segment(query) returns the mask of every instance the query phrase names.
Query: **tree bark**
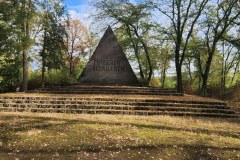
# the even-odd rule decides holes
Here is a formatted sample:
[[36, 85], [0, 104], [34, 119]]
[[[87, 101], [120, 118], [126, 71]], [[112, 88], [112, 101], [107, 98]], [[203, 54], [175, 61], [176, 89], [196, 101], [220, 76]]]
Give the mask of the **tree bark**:
[[211, 64], [213, 56], [215, 51], [215, 47], [213, 47], [213, 49], [209, 54], [208, 59], [206, 63], [204, 72], [202, 76], [202, 84], [201, 91], [201, 95], [206, 95], [207, 93], [207, 83], [209, 75]]
[[45, 87], [45, 74], [46, 60], [46, 39], [47, 33], [47, 29], [45, 26], [44, 31], [44, 33], [43, 37], [44, 35], [43, 40], [43, 46], [40, 56], [41, 54], [42, 60], [42, 75], [41, 80], [42, 78], [41, 85], [42, 88]]
[[166, 68], [164, 67], [161, 72], [162, 72], [161, 79], [161, 88], [164, 88], [165, 86], [166, 72]]
[[45, 86], [45, 69], [46, 63], [45, 58], [46, 57], [42, 56], [42, 75], [41, 79], [42, 77], [41, 87], [44, 88]]
[[[182, 76], [182, 64], [180, 62], [180, 49], [181, 41], [181, 37], [180, 33], [178, 33], [177, 38], [175, 52], [175, 64], [176, 68], [177, 80], [177, 92], [179, 93], [183, 93], [183, 89]], [[180, 25], [179, 26], [180, 28]]]
[[28, 89], [28, 59], [27, 61], [28, 57], [27, 52], [25, 49], [23, 52], [23, 90], [25, 93]]
[[179, 93], [183, 93], [183, 88], [182, 77], [182, 73], [181, 69], [182, 71], [182, 66], [178, 64], [177, 63], [176, 61], [176, 66], [177, 80], [177, 92]]
[[[23, 62], [22, 61], [23, 65], [23, 81], [22, 88], [23, 92], [26, 92], [28, 89], [28, 55], [27, 51], [28, 53], [28, 48], [27, 48], [25, 43], [27, 43], [25, 40], [23, 43], [24, 47], [22, 52]], [[24, 18], [23, 16], [22, 31], [24, 33], [24, 37], [27, 38], [29, 37], [30, 33], [29, 16], [30, 13], [29, 13], [31, 9], [30, 10], [31, 6], [31, 0], [29, 0], [28, 5], [29, 8], [27, 10], [26, 6], [26, 2], [23, 2], [22, 7], [22, 9], [21, 9], [24, 14], [25, 12]]]

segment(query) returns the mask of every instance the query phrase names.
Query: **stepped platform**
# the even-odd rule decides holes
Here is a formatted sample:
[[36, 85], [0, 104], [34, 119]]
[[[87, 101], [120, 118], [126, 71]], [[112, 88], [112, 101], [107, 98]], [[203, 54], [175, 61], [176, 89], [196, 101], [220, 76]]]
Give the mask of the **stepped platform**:
[[175, 96], [183, 96], [183, 94], [179, 93], [177, 93], [176, 89], [164, 89], [151, 87], [147, 87], [119, 86], [88, 86], [80, 85], [77, 85], [73, 86], [55, 86], [43, 88], [35, 89], [37, 90], [27, 91], [30, 93], [45, 93], [64, 94], [126, 94], [137, 95], [156, 95]]
[[78, 114], [82, 113], [87, 114], [116, 114], [139, 115], [160, 115], [183, 116], [214, 117], [231, 118], [236, 118], [239, 116], [231, 108], [227, 103], [213, 99], [194, 96], [189, 95], [179, 96], [146, 95], [128, 94], [71, 94], [35, 93], [10, 93], [6, 94], [0, 94], [0, 111], [5, 112], [31, 112], [54, 113], [65, 113]]

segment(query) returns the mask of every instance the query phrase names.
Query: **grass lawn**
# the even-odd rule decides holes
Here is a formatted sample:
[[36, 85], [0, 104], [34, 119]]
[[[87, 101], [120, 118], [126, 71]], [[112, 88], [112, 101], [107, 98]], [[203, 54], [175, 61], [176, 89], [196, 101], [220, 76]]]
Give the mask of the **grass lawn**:
[[240, 119], [235, 119], [198, 118], [184, 117], [156, 116], [139, 116], [117, 115], [89, 115], [81, 114], [75, 115], [71, 114], [29, 113], [10, 113], [0, 112], [0, 160], [23, 159], [84, 159], [88, 160], [97, 159], [154, 159], [180, 160], [211, 159], [240, 159]]

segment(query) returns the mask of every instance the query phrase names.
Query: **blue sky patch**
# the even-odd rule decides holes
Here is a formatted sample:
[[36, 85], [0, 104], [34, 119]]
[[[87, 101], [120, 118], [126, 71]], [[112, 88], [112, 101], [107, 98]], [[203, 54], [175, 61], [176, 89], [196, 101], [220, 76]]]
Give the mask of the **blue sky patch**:
[[65, 0], [64, 3], [66, 6], [74, 6], [81, 5], [85, 3], [87, 3], [87, 1], [85, 0]]

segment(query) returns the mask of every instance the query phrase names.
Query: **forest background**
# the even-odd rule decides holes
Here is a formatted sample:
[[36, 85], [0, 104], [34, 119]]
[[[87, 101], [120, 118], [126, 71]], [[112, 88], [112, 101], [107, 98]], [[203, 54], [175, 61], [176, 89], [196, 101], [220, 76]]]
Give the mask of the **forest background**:
[[90, 23], [86, 24], [68, 12], [63, 0], [0, 0], [0, 86], [1, 92], [15, 91], [16, 87], [20, 86], [22, 91], [53, 85], [59, 86], [76, 84], [83, 69], [98, 43], [104, 30], [111, 25], [139, 80], [143, 86], [152, 86], [164, 88], [175, 88], [181, 93], [195, 94], [213, 96], [226, 99], [233, 99], [239, 97], [240, 92], [240, 0], [175, 0], [171, 1], [165, 0], [139, 0], [135, 1], [121, 0], [106, 0], [88, 1], [93, 13], [86, 17]]

